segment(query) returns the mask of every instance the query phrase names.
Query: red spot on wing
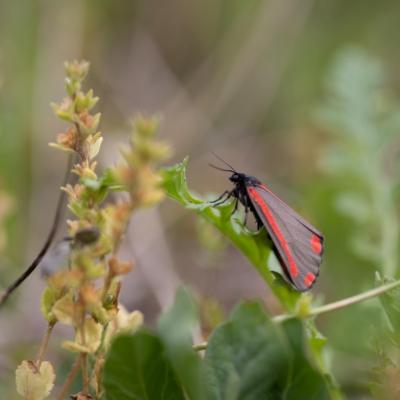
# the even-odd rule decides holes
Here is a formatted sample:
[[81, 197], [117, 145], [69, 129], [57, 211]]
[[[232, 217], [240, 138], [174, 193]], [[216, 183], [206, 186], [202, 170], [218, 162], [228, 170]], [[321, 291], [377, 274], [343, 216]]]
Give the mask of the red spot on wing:
[[307, 287], [311, 286], [315, 279], [315, 275], [313, 273], [309, 272], [305, 275], [304, 279], [304, 283]]
[[310, 239], [311, 247], [314, 253], [320, 254], [322, 250], [322, 245], [321, 240], [317, 235], [313, 234]]
[[260, 207], [271, 228], [276, 236], [287, 258], [290, 272], [293, 277], [297, 276], [299, 272], [286, 240], [269, 208], [263, 198], [259, 194], [256, 189], [252, 187], [248, 187], [248, 192], [250, 196]]

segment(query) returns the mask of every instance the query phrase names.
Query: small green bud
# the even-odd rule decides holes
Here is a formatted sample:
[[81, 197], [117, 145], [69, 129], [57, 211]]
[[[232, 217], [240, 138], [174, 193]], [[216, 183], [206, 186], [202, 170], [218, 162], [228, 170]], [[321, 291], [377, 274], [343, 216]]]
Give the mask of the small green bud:
[[79, 114], [80, 113], [87, 108], [87, 106], [88, 102], [86, 97], [83, 92], [79, 91], [77, 93], [74, 101], [75, 105], [75, 112]]
[[299, 299], [297, 303], [296, 312], [297, 316], [302, 319], [308, 317], [311, 311], [312, 295], [310, 294], [303, 294]]
[[154, 136], [159, 126], [159, 118], [155, 116], [147, 118], [141, 115], [140, 115], [134, 119], [132, 123], [133, 129], [133, 136], [139, 135], [140, 136], [146, 137], [150, 137]]
[[[91, 129], [95, 132], [97, 130], [101, 117], [101, 113], [96, 113], [96, 114], [92, 116], [91, 127]], [[98, 133], [99, 135], [101, 134], [99, 133]]]
[[71, 80], [82, 81], [86, 76], [89, 70], [90, 63], [86, 61], [79, 61], [75, 60], [71, 62], [65, 62], [64, 65], [66, 73], [66, 74]]
[[93, 94], [94, 93], [92, 89], [91, 89], [87, 92], [86, 97], [87, 101], [87, 105], [86, 106], [89, 111], [96, 105], [99, 100], [99, 97], [94, 97]]
[[100, 306], [96, 307], [91, 311], [92, 316], [96, 322], [97, 322], [104, 326], [108, 324], [110, 321], [112, 317], [112, 313], [111, 315], [104, 307]]
[[42, 313], [47, 321], [51, 324], [57, 323], [57, 319], [52, 312], [53, 307], [57, 300], [61, 297], [61, 293], [60, 290], [48, 286], [44, 291], [41, 298], [41, 309]]
[[65, 79], [65, 86], [67, 94], [71, 97], [72, 97], [81, 89], [81, 85], [79, 81], [73, 80], [71, 78], [67, 77]]
[[61, 104], [51, 103], [51, 106], [55, 114], [61, 119], [69, 122], [73, 122], [73, 112], [72, 103], [71, 103], [69, 98], [64, 98]]

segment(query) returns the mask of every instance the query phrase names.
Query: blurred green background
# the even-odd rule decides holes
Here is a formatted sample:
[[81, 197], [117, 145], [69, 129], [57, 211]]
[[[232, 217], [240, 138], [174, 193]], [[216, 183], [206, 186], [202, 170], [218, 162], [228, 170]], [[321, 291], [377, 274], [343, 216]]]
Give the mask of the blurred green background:
[[[46, 145], [64, 128], [53, 115], [49, 105], [63, 96], [63, 61], [84, 58], [92, 63], [87, 85], [99, 96], [105, 142], [100, 159], [103, 166], [115, 161], [119, 143], [128, 141], [128, 120], [138, 112], [162, 114], [162, 137], [174, 147], [173, 163], [189, 155], [189, 186], [200, 193], [219, 193], [230, 186], [225, 175], [207, 167], [214, 151], [241, 171], [257, 176], [270, 185], [272, 189], [325, 233], [327, 250], [315, 294], [327, 303], [375, 286], [375, 271], [393, 277], [398, 275], [397, 179], [400, 123], [398, 103], [398, 49], [400, 2], [393, 0], [380, 1], [244, 0], [97, 1], [4, 0], [0, 2], [0, 164], [1, 186], [13, 199], [13, 208], [5, 227], [8, 238], [0, 263], [0, 286], [5, 286], [35, 255], [48, 232], [66, 160]], [[192, 285], [202, 302], [209, 329], [241, 298], [262, 298], [273, 314], [280, 310], [259, 276], [235, 249], [225, 245], [186, 211], [167, 199], [159, 209], [146, 211], [134, 217], [122, 252], [138, 264], [124, 284], [123, 298], [128, 308], [142, 310], [149, 324], [171, 302], [176, 287], [182, 282]], [[329, 356], [336, 378], [349, 399], [370, 398], [369, 387], [378, 358], [373, 344], [387, 328], [376, 300], [322, 317], [317, 324], [328, 340]], [[13, 399], [14, 369], [22, 358], [32, 358], [45, 326], [38, 305], [43, 284], [37, 272], [0, 316], [0, 391]], [[55, 340], [49, 353], [59, 366], [66, 361]], [[71, 332], [59, 330], [59, 338]]]

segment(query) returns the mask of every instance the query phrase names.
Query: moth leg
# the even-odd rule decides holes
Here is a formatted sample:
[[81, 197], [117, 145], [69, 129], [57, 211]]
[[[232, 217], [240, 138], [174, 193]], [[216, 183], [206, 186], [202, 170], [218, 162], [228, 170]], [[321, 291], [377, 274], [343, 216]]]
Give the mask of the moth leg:
[[241, 192], [235, 187], [231, 192], [229, 197], [231, 197], [231, 196], [235, 198], [235, 203], [233, 211], [231, 212], [231, 216], [238, 210], [239, 202], [241, 202]]
[[[237, 192], [237, 198], [239, 202], [240, 200], [240, 202], [245, 208], [245, 213], [247, 213], [247, 204], [246, 199], [242, 192], [240, 191]], [[245, 220], [244, 223], [245, 225]]]
[[241, 197], [241, 201], [244, 206], [245, 210], [245, 212], [243, 224], [245, 227], [247, 224], [247, 218], [249, 210], [249, 208], [248, 197], [242, 194]]
[[245, 204], [245, 212], [243, 224], [245, 227], [247, 224], [247, 218], [249, 210], [249, 208], [247, 202]]
[[217, 206], [224, 203], [229, 200], [232, 196], [236, 197], [235, 195], [235, 191], [233, 190], [231, 191], [225, 191], [220, 197], [215, 200], [208, 203], [215, 205], [213, 206]]
[[235, 199], [235, 205], [233, 211], [231, 212], [231, 216], [237, 211], [239, 202], [239, 198], [237, 196]]

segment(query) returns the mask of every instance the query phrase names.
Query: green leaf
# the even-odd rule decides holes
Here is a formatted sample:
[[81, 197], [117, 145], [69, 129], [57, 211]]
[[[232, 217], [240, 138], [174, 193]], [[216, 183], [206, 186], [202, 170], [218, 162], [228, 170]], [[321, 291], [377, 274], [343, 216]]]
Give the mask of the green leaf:
[[[335, 133], [342, 136], [348, 141], [354, 140], [358, 145], [367, 146], [375, 146], [383, 139], [378, 131], [380, 126], [379, 111], [377, 107], [377, 96], [384, 83], [384, 72], [381, 63], [363, 50], [358, 48], [347, 48], [338, 53], [327, 80], [327, 89], [331, 96], [326, 105], [320, 109], [319, 115], [326, 125], [334, 128]], [[356, 157], [358, 152], [354, 152]]]
[[190, 292], [184, 288], [180, 288], [177, 292], [174, 304], [168, 312], [162, 315], [158, 323], [158, 330], [165, 347], [167, 356], [173, 367], [175, 372], [188, 395], [191, 400], [196, 400], [205, 399], [203, 382], [204, 375], [200, 357], [192, 348], [192, 340], [191, 336], [198, 323], [197, 308]]
[[316, 327], [313, 319], [304, 320], [304, 324], [308, 341], [309, 347], [314, 357], [314, 359], [318, 364], [321, 370], [326, 369], [325, 365], [325, 361], [323, 355], [323, 350], [327, 342], [326, 337], [321, 334]]
[[111, 169], [106, 169], [101, 177], [98, 179], [85, 178], [81, 179], [81, 183], [85, 185], [89, 189], [90, 189], [94, 192], [99, 191], [110, 190], [114, 191], [123, 190], [122, 185], [117, 182], [114, 177], [113, 173]]
[[396, 144], [400, 120], [399, 104], [394, 98], [384, 65], [366, 50], [351, 47], [340, 50], [327, 77], [326, 88], [326, 100], [318, 103], [316, 116], [324, 130], [328, 130], [335, 136], [326, 147], [321, 163], [334, 178], [335, 183], [327, 183], [328, 186], [335, 186], [338, 193], [336, 201], [339, 211], [353, 221], [346, 230], [347, 235], [342, 242], [349, 243], [355, 253], [372, 263], [379, 263], [386, 275], [393, 276], [398, 264], [398, 248], [396, 239], [399, 235], [399, 228], [397, 222], [397, 190], [399, 181], [396, 161], [391, 164], [391, 173], [387, 173], [383, 160], [387, 158], [387, 152]]
[[49, 286], [47, 287], [46, 287], [42, 294], [41, 301], [41, 311], [45, 318], [49, 323], [54, 323], [57, 321], [55, 317], [52, 312], [52, 309], [57, 300], [60, 298], [60, 294], [58, 290]]
[[357, 192], [343, 192], [337, 197], [336, 201], [336, 205], [337, 209], [345, 215], [349, 217], [354, 219], [358, 224], [368, 223], [371, 219], [370, 211], [371, 207], [364, 193]]
[[104, 374], [103, 381], [107, 400], [152, 400], [156, 399], [165, 400], [184, 400], [185, 398], [182, 390], [177, 380], [171, 365], [166, 356], [164, 347], [159, 338], [152, 334], [145, 331], [140, 331], [130, 336], [121, 335], [114, 340], [108, 353], [104, 369]]
[[109, 190], [114, 191], [122, 191], [124, 190], [124, 186], [118, 182], [118, 181], [115, 177], [115, 175], [113, 169], [109, 168], [103, 172], [103, 173], [100, 179], [101, 184], [103, 187], [107, 187]]
[[104, 201], [110, 191], [123, 191], [123, 186], [116, 182], [113, 173], [111, 169], [106, 169], [101, 177], [97, 179], [85, 178], [81, 179], [80, 183], [85, 186], [86, 190], [85, 197], [86, 201], [95, 201], [96, 203], [100, 203]]
[[[386, 314], [394, 331], [400, 340], [400, 286], [393, 289], [382, 294], [379, 299]], [[390, 283], [395, 281], [394, 279], [382, 278], [377, 272], [377, 285], [382, 285]]]
[[[333, 398], [333, 384], [329, 382], [329, 378], [320, 373], [310, 362], [307, 357], [305, 350], [305, 334], [303, 324], [298, 320], [292, 319], [283, 323], [282, 327], [284, 330], [290, 346], [291, 362], [291, 373], [285, 395], [285, 399], [308, 400], [316, 400], [329, 399]], [[320, 346], [325, 343], [320, 334], [313, 338], [314, 345]], [[339, 393], [337, 393], [335, 398], [339, 398]], [[317, 339], [319, 343], [317, 345]]]
[[280, 326], [271, 322], [259, 303], [247, 302], [238, 306], [233, 313], [229, 321], [223, 324], [214, 331], [209, 340], [205, 358], [207, 376], [208, 400], [248, 400], [271, 399], [322, 400], [330, 398], [328, 388], [322, 375], [310, 363], [305, 353], [304, 346], [304, 333], [301, 321], [294, 319], [288, 321]]
[[192, 194], [187, 186], [186, 177], [186, 169], [188, 162], [188, 157], [183, 162], [171, 167], [166, 168], [162, 171], [164, 188], [168, 196], [181, 204], [187, 208], [195, 211], [203, 218], [213, 225], [235, 245], [257, 270], [278, 297], [285, 308], [290, 311], [294, 311], [294, 306], [300, 294], [294, 290], [286, 283], [282, 284], [282, 280], [276, 279], [276, 275], [272, 273], [268, 268], [271, 254], [271, 243], [264, 228], [257, 232], [252, 232], [245, 228], [242, 223], [232, 215], [233, 206], [231, 203], [220, 205], [216, 208], [206, 200], [201, 199]]

